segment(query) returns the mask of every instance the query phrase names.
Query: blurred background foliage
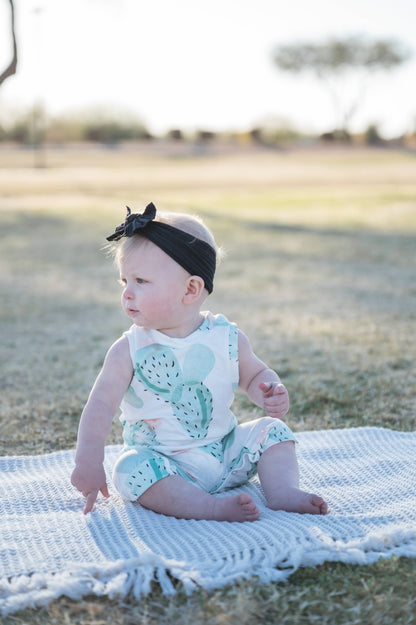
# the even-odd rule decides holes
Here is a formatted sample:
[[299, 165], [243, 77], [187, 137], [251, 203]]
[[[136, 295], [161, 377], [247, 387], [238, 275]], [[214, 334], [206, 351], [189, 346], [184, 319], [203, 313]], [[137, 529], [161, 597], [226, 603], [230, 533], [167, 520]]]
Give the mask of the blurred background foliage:
[[416, 129], [397, 137], [386, 139], [382, 135], [376, 122], [372, 123], [360, 133], [352, 134], [342, 129], [337, 129], [317, 135], [307, 134], [296, 128], [289, 118], [270, 115], [261, 120], [259, 124], [249, 130], [217, 132], [196, 127], [193, 131], [172, 128], [161, 136], [153, 135], [140, 118], [119, 111], [102, 109], [86, 109], [82, 111], [51, 116], [43, 106], [35, 105], [25, 110], [17, 111], [0, 120], [0, 143], [11, 143], [24, 146], [59, 145], [70, 143], [90, 142], [111, 145], [141, 141], [154, 142], [166, 141], [174, 143], [197, 143], [208, 144], [213, 142], [261, 145], [273, 148], [308, 145], [314, 143], [393, 146], [416, 147]]

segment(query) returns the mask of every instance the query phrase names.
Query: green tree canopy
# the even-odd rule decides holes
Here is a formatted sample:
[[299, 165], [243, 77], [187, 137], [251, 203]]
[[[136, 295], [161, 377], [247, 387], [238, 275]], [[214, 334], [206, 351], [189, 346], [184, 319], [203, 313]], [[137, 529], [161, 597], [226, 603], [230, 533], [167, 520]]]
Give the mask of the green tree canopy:
[[[278, 46], [273, 53], [273, 60], [279, 69], [296, 74], [307, 72], [314, 74], [317, 78], [323, 81], [330, 90], [336, 109], [342, 108], [334, 84], [334, 79], [344, 78], [347, 73], [365, 73], [366, 79], [375, 71], [391, 71], [406, 61], [411, 57], [411, 51], [401, 42], [394, 39], [377, 39], [373, 40], [363, 36], [356, 35], [341, 39], [332, 38], [320, 43], [306, 42], [300, 42]], [[348, 125], [352, 116], [362, 99], [364, 86], [357, 90], [352, 104], [343, 107], [341, 127], [348, 134]]]

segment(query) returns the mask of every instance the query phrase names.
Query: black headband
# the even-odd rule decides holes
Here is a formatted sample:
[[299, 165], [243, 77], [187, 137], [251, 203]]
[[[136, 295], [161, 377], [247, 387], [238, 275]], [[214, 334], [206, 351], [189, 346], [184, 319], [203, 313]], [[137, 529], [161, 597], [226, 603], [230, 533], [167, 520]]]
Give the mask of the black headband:
[[216, 265], [216, 251], [210, 244], [186, 232], [168, 224], [158, 221], [154, 221], [156, 214], [156, 209], [153, 203], [149, 203], [143, 214], [132, 214], [130, 208], [127, 206], [127, 215], [124, 223], [117, 226], [114, 233], [107, 237], [107, 241], [117, 241], [123, 237], [131, 237], [135, 234], [140, 234], [155, 244], [192, 275], [196, 275], [202, 278], [206, 289], [211, 293], [213, 289], [213, 281]]

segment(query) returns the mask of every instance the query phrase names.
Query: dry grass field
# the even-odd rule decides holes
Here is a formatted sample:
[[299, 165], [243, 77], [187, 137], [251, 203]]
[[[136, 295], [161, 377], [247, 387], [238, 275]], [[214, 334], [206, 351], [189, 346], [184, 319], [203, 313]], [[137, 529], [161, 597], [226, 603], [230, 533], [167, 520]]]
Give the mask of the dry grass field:
[[[112, 262], [102, 250], [105, 238], [124, 217], [126, 204], [138, 212], [151, 200], [160, 208], [198, 213], [205, 218], [225, 252], [208, 305], [212, 311], [225, 313], [247, 333], [257, 354], [279, 372], [291, 395], [291, 410], [286, 420], [295, 431], [373, 425], [406, 431], [415, 430], [416, 277], [416, 157], [413, 153], [363, 149], [246, 150], [197, 153], [139, 147], [126, 149], [64, 148], [46, 150], [44, 168], [34, 168], [30, 150], [0, 148], [0, 330], [1, 334], [0, 403], [0, 454], [36, 454], [74, 446], [79, 415], [108, 347], [128, 325], [119, 307], [120, 289]], [[164, 598], [157, 588], [139, 603], [128, 600], [118, 602], [91, 597], [78, 604], [62, 597], [47, 609], [26, 610], [0, 621], [5, 624], [160, 624], [225, 625], [329, 623], [333, 625], [361, 623], [378, 625], [416, 623], [416, 602], [414, 596], [416, 560], [400, 558], [363, 566], [328, 563], [316, 569], [299, 569], [286, 583], [258, 586], [254, 580], [211, 593], [198, 592], [187, 598], [180, 590], [174, 598]], [[242, 421], [262, 413], [242, 396], [237, 395], [234, 409]], [[120, 428], [115, 422], [109, 442], [120, 442]]]

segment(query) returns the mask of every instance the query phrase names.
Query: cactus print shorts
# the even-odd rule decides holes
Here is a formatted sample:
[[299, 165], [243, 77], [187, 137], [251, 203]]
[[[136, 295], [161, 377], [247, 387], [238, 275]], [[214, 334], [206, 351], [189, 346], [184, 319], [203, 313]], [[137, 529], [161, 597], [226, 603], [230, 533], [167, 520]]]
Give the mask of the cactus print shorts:
[[257, 472], [257, 463], [262, 453], [270, 447], [281, 442], [296, 441], [292, 432], [281, 420], [269, 417], [264, 417], [237, 426], [221, 440], [207, 445], [167, 453], [145, 445], [125, 447], [115, 465], [113, 472], [113, 481], [120, 494], [127, 500], [135, 501], [151, 486], [159, 480], [170, 475], [179, 475], [208, 493], [214, 493], [246, 483]]

